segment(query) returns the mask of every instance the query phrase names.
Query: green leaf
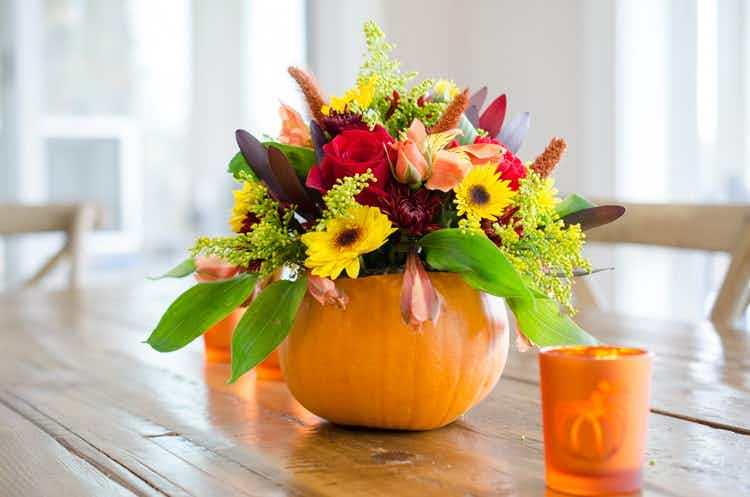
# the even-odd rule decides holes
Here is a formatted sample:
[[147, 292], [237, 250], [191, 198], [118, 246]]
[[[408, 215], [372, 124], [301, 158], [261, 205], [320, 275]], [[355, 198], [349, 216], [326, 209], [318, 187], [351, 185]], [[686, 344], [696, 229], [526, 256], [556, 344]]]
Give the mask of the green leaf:
[[535, 297], [532, 301], [515, 298], [506, 299], [515, 316], [519, 328], [528, 339], [535, 344], [541, 346], [574, 345], [597, 345], [599, 341], [579, 327], [571, 318], [561, 312], [557, 303], [552, 299], [542, 296], [541, 292], [535, 291]]
[[478, 134], [475, 128], [466, 116], [462, 114], [458, 127], [458, 129], [462, 131], [462, 135], [457, 136], [456, 139], [461, 145], [466, 145], [474, 143], [474, 141]]
[[293, 146], [270, 141], [262, 143], [266, 149], [271, 146], [273, 146], [281, 150], [287, 158], [298, 176], [304, 180], [307, 176], [309, 171], [317, 162], [315, 152], [312, 148]]
[[258, 277], [258, 273], [245, 273], [232, 279], [199, 283], [187, 290], [171, 304], [146, 342], [159, 352], [168, 352], [180, 349], [208, 330], [211, 326], [223, 319], [244, 302], [251, 295]]
[[152, 280], [157, 280], [165, 278], [181, 278], [189, 275], [194, 273], [196, 269], [195, 260], [191, 257], [184, 260], [180, 263], [165, 273], [159, 276], [153, 277], [147, 277]]
[[504, 254], [484, 235], [465, 232], [458, 229], [450, 228], [435, 231], [424, 236], [419, 242], [426, 253], [426, 260], [434, 269], [459, 273], [468, 284], [475, 288], [500, 297], [518, 297], [522, 299], [532, 301], [532, 295], [521, 277]]
[[576, 194], [566, 196], [557, 206], [555, 210], [560, 218], [579, 211], [596, 206], [593, 203], [581, 196]]
[[235, 179], [240, 180], [244, 177], [249, 176], [257, 179], [257, 176], [247, 162], [241, 152], [237, 152], [230, 161], [228, 165], [228, 172], [232, 174]]
[[232, 375], [228, 383], [236, 381], [239, 377], [263, 361], [284, 339], [288, 334], [293, 324], [300, 304], [307, 288], [306, 277], [301, 277], [295, 281], [280, 280], [273, 283], [260, 293], [252, 302], [237, 327], [232, 337]]

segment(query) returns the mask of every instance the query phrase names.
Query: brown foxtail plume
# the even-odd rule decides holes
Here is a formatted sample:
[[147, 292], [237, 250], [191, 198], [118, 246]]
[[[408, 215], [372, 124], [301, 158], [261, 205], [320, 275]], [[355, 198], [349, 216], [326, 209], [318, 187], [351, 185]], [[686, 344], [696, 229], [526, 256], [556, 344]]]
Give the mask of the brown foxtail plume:
[[325, 116], [322, 114], [321, 109], [325, 104], [325, 99], [314, 78], [311, 74], [297, 67], [289, 66], [288, 72], [298, 85], [303, 94], [311, 115], [314, 119], [320, 123]]
[[435, 133], [444, 132], [456, 128], [459, 124], [462, 115], [468, 106], [469, 98], [469, 89], [465, 88], [461, 93], [457, 94], [443, 112], [439, 119], [430, 129], [430, 133]]
[[567, 147], [566, 141], [562, 138], [554, 137], [550, 142], [542, 153], [534, 161], [530, 167], [534, 171], [543, 178], [548, 177], [552, 172], [561, 159]]

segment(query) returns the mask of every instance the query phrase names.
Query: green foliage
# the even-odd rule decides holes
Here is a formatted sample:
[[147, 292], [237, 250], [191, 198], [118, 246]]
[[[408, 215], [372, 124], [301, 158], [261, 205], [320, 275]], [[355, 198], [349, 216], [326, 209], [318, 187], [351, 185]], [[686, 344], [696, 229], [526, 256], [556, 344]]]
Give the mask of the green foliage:
[[231, 383], [265, 359], [287, 336], [294, 322], [298, 308], [307, 289], [305, 276], [303, 276], [295, 281], [276, 281], [260, 293], [252, 302], [234, 332], [232, 338], [232, 375], [229, 381]]
[[558, 304], [553, 300], [537, 294], [532, 301], [514, 298], [506, 299], [516, 319], [520, 330], [532, 343], [541, 346], [572, 345], [594, 345], [599, 343], [596, 339], [582, 329], [568, 316], [560, 312]]
[[326, 226], [326, 222], [330, 219], [343, 216], [353, 207], [358, 206], [355, 197], [372, 183], [376, 182], [377, 178], [372, 173], [369, 169], [364, 173], [360, 173], [350, 176], [337, 179], [336, 183], [326, 194], [323, 198], [326, 208], [316, 227], [319, 230], [324, 230]]
[[[393, 136], [397, 136], [398, 132], [408, 127], [413, 119], [418, 118], [428, 127], [436, 122], [447, 103], [442, 101], [424, 102], [419, 106], [419, 98], [427, 95], [434, 83], [430, 78], [410, 87], [410, 82], [417, 76], [416, 72], [401, 73], [399, 61], [390, 59], [389, 54], [395, 46], [387, 42], [385, 35], [375, 22], [369, 20], [364, 27], [366, 46], [365, 60], [360, 68], [357, 83], [365, 83], [375, 76], [375, 94], [371, 106], [374, 111], [363, 114], [363, 120], [372, 126], [379, 124], [385, 126]], [[394, 91], [399, 95], [398, 105], [391, 110]]]
[[282, 151], [289, 161], [298, 176], [304, 181], [311, 167], [317, 163], [317, 161], [314, 150], [310, 148], [288, 145], [271, 141], [267, 141], [262, 143], [266, 149], [272, 145]]
[[157, 280], [165, 278], [181, 278], [189, 275], [194, 273], [196, 269], [194, 258], [191, 257], [184, 260], [180, 263], [165, 273], [159, 276], [155, 277], [148, 277], [152, 280]]
[[219, 257], [234, 265], [245, 267], [252, 267], [260, 263], [260, 274], [265, 275], [271, 274], [282, 267], [291, 263], [301, 264], [304, 259], [304, 246], [299, 239], [299, 233], [295, 227], [294, 208], [284, 209], [268, 195], [268, 191], [261, 183], [253, 183], [255, 202], [250, 208], [250, 212], [258, 218], [258, 222], [252, 226], [249, 232], [230, 237], [198, 237], [192, 250], [193, 255], [211, 255]]
[[556, 212], [559, 217], [562, 218], [570, 214], [596, 206], [593, 203], [581, 196], [576, 194], [571, 194], [564, 198], [556, 207]]
[[477, 289], [502, 297], [517, 297], [523, 300], [531, 300], [532, 296], [521, 277], [503, 253], [483, 234], [454, 229], [443, 229], [429, 233], [420, 239], [419, 244], [425, 251], [428, 264], [438, 270], [459, 273], [468, 284]]
[[560, 219], [553, 206], [547, 205], [544, 199], [547, 188], [543, 179], [531, 169], [527, 169], [527, 177], [520, 181], [519, 194], [515, 196], [513, 205], [518, 208], [509, 224], [493, 223], [493, 229], [500, 239], [500, 249], [532, 286], [539, 288], [544, 294], [549, 295], [568, 309], [571, 313], [575, 312], [571, 304], [571, 288], [575, 269], [590, 270], [590, 264], [581, 254], [585, 237], [578, 225], [567, 226]]
[[244, 302], [251, 295], [258, 277], [258, 273], [244, 273], [237, 277], [227, 280], [198, 283], [179, 296], [169, 307], [146, 342], [159, 352], [168, 352], [180, 349], [208, 330], [213, 325], [223, 319]]
[[237, 152], [229, 162], [227, 171], [232, 174], [235, 179], [239, 180], [243, 180], [247, 178], [251, 178], [257, 181], [257, 177], [245, 159], [241, 152]]

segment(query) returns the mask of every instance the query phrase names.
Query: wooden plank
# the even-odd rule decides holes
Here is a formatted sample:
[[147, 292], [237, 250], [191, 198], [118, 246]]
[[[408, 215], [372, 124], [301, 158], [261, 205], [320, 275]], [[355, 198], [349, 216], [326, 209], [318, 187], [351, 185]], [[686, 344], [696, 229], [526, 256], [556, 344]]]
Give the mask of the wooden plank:
[[[530, 495], [545, 495], [537, 385], [505, 377], [490, 397], [457, 423], [433, 432], [405, 434], [341, 428], [323, 422], [300, 407], [290, 396], [282, 382], [256, 382], [249, 375], [236, 385], [225, 385], [228, 365], [204, 363], [198, 348], [167, 355], [154, 355], [136, 341], [144, 328], [85, 313], [68, 301], [66, 306], [5, 306], [0, 321], [8, 347], [0, 351], [3, 361], [21, 365], [31, 359], [47, 371], [31, 376], [3, 369], [2, 381], [15, 395], [134, 472], [135, 462], [176, 483], [188, 480], [191, 488], [212, 489], [217, 494], [238, 488], [251, 493], [258, 483], [303, 495]], [[664, 416], [652, 415], [650, 456], [657, 464], [647, 467], [645, 495], [703, 496], [750, 493], [742, 475], [750, 454], [750, 437]], [[145, 451], [143, 439], [160, 447]]]
[[80, 454], [72, 452], [47, 433], [0, 401], [0, 472], [0, 487], [3, 496], [14, 497], [27, 497], [61, 495], [90, 496], [97, 497], [101, 495], [131, 497], [138, 495], [154, 495], [142, 492], [143, 487], [131, 479], [121, 479], [112, 474], [106, 475], [101, 473]]

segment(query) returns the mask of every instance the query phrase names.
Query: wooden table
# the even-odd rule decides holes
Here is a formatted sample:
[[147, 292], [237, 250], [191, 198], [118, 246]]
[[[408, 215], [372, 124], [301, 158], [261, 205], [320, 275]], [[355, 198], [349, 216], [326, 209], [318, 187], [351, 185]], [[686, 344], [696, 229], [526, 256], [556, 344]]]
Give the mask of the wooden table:
[[[0, 298], [0, 495], [7, 496], [313, 496], [558, 496], [545, 488], [536, 354], [512, 352], [506, 371], [491, 396], [451, 426], [430, 432], [400, 433], [343, 428], [322, 421], [293, 401], [283, 382], [259, 381], [251, 374], [228, 386], [228, 365], [204, 362], [200, 340], [182, 351], [162, 356], [142, 343], [166, 304], [178, 293], [177, 282], [130, 290], [18, 295]], [[607, 342], [647, 347], [655, 352], [654, 390], [644, 496], [750, 496], [750, 339], [747, 334], [730, 330], [719, 332], [706, 323], [686, 324], [590, 314], [578, 316], [581, 324]]]

